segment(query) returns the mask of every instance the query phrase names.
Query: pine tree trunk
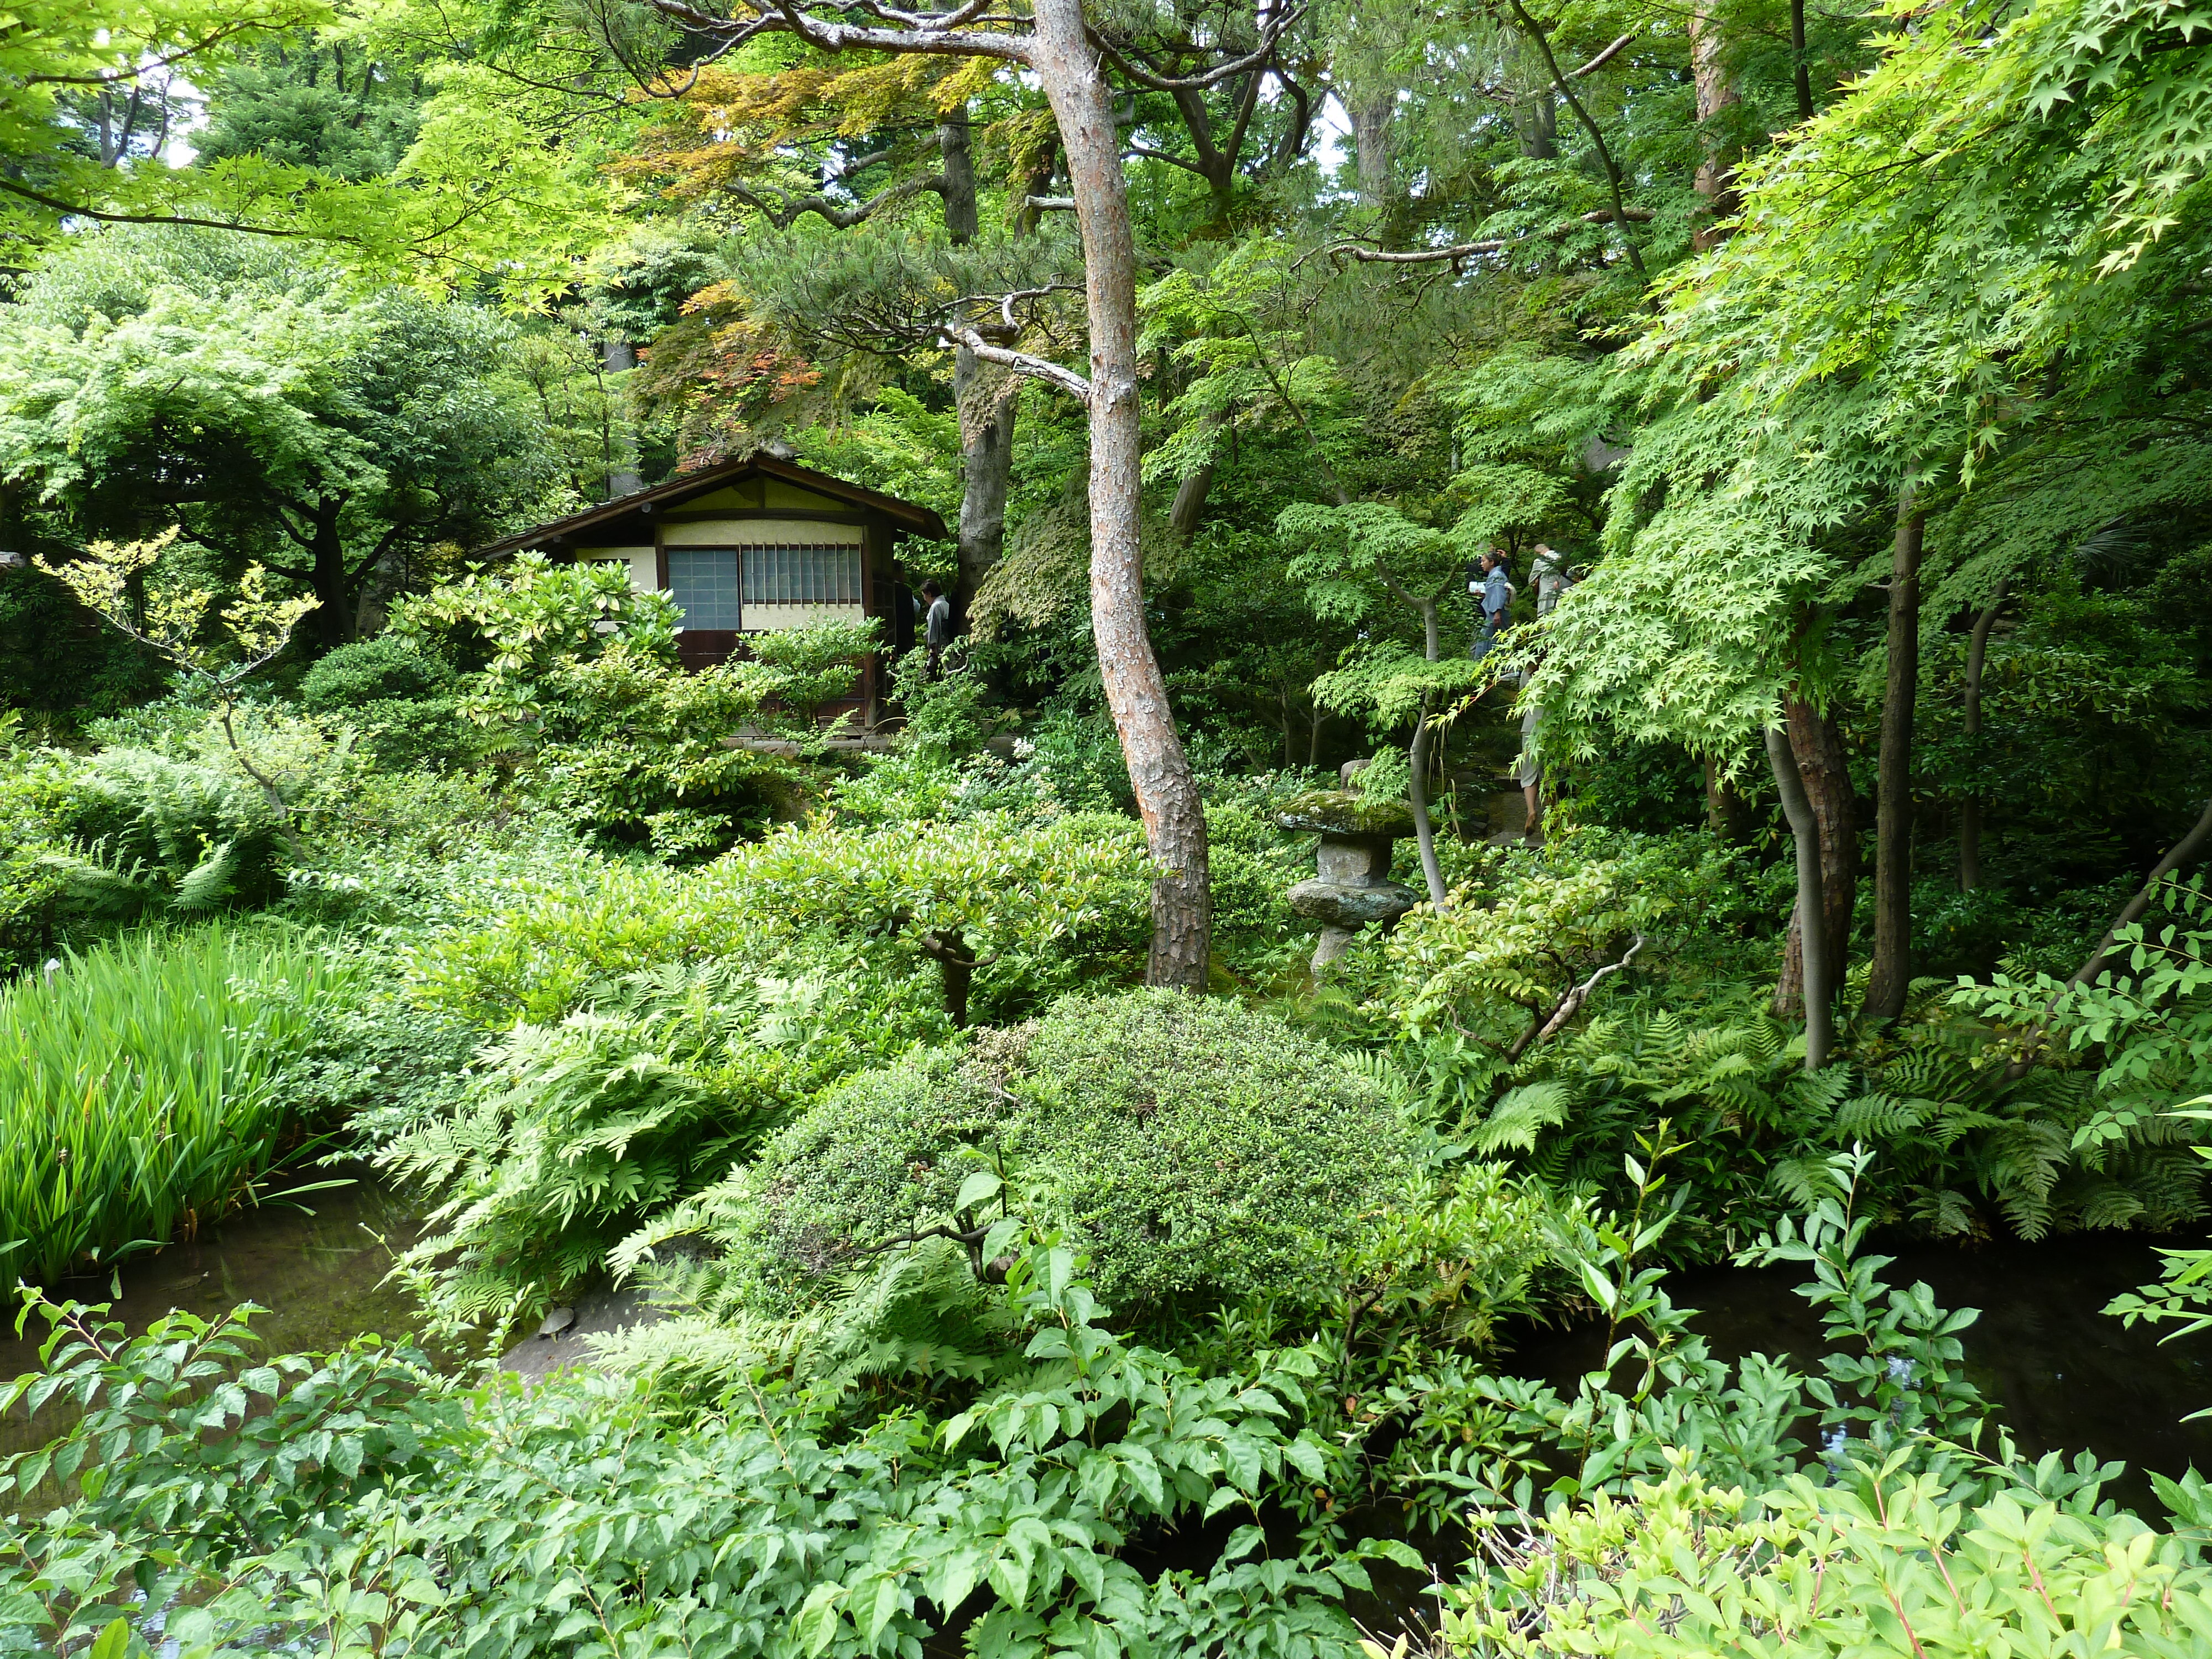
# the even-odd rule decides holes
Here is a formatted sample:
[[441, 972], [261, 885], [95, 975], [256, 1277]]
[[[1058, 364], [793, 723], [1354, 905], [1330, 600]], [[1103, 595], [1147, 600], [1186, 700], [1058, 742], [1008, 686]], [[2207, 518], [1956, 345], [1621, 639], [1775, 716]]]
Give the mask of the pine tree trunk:
[[[628, 424], [616, 418], [611, 408], [607, 413], [609, 439], [605, 459], [607, 468], [606, 496], [611, 500], [642, 490], [643, 486], [635, 439]], [[601, 342], [603, 371], [608, 375], [625, 374], [637, 367], [635, 351], [629, 341], [610, 337]]]
[[1206, 823], [1195, 781], [1173, 721], [1163, 678], [1146, 629], [1138, 531], [1141, 459], [1133, 238], [1110, 93], [1085, 27], [1079, 0], [1036, 0], [1032, 61], [1051, 106], [1063, 142], [1084, 247], [1091, 355], [1089, 419], [1092, 620], [1105, 696], [1117, 729], [1155, 865], [1149, 983], [1201, 990], [1209, 970], [1211, 918]]
[[1514, 91], [1514, 123], [1522, 155], [1529, 160], [1557, 160], [1557, 94], [1535, 52], [1523, 42], [1515, 44], [1513, 66], [1515, 80], [1522, 84]]
[[1364, 100], [1351, 110], [1359, 191], [1364, 206], [1382, 209], [1389, 201], [1392, 171], [1390, 131], [1396, 109], [1396, 88], [1386, 88], [1370, 100]]
[[1909, 483], [1899, 493], [1889, 594], [1887, 665], [1878, 769], [1874, 954], [1863, 1009], [1867, 1017], [1886, 1025], [1904, 1014], [1911, 969], [1914, 723], [1919, 650], [1919, 570], [1925, 513]]
[[[1697, 120], [1702, 129], [1727, 108], [1740, 102], [1740, 96], [1725, 60], [1725, 40], [1708, 3], [1692, 9], [1687, 24]], [[1702, 133], [1703, 155], [1694, 177], [1694, 188], [1703, 199], [1706, 217], [1693, 234], [1692, 246], [1703, 251], [1726, 237], [1723, 222], [1732, 220], [1741, 210], [1741, 200], [1735, 187], [1735, 148], [1723, 135], [1708, 131]]]
[[[1795, 697], [1784, 698], [1787, 735], [1816, 828], [1824, 897], [1822, 940], [1826, 961], [1825, 982], [1832, 992], [1842, 984], [1847, 968], [1860, 866], [1856, 806], [1840, 732], [1833, 717]], [[1794, 914], [1784, 965], [1772, 1005], [1778, 1018], [1794, 1014], [1802, 999], [1802, 927]]]
[[[963, 452], [963, 495], [957, 523], [957, 572], [952, 601], [955, 617], [965, 623], [977, 590], [1003, 557], [1005, 516], [1012, 465], [1014, 416], [1012, 382], [1004, 373], [983, 363], [964, 345], [955, 350], [954, 390]], [[948, 240], [957, 246], [972, 243], [980, 228], [968, 110], [963, 106], [948, 114], [936, 128], [940, 154], [940, 192]]]

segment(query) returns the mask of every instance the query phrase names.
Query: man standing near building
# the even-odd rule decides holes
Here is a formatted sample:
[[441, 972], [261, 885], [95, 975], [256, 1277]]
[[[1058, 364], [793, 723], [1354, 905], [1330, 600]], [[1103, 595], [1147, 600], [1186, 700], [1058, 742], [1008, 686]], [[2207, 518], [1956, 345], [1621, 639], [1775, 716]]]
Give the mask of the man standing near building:
[[933, 578], [925, 580], [920, 591], [926, 604], [924, 617], [924, 641], [927, 653], [928, 677], [933, 681], [940, 672], [944, 651], [952, 643], [952, 608], [940, 585]]

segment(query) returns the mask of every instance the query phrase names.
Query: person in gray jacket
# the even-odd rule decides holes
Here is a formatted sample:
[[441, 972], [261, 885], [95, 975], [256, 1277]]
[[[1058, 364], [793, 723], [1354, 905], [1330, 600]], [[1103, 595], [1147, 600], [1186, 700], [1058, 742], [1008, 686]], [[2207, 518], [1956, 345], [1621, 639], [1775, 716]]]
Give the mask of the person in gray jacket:
[[1486, 655], [1504, 626], [1505, 615], [1514, 592], [1503, 552], [1493, 546], [1482, 555], [1480, 580], [1469, 583], [1470, 592], [1477, 594], [1480, 612], [1480, 624], [1471, 656], [1478, 659]]
[[940, 671], [944, 652], [951, 646], [953, 637], [952, 606], [934, 578], [925, 580], [920, 591], [926, 604], [924, 617], [924, 641], [927, 652], [928, 677], [933, 680]]

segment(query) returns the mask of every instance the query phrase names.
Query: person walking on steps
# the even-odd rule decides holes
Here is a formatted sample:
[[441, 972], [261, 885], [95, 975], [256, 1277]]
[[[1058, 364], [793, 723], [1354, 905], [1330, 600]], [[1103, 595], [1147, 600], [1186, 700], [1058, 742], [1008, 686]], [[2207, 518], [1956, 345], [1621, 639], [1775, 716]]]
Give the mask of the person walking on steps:
[[1481, 623], [1471, 656], [1479, 660], [1488, 653], [1505, 624], [1505, 615], [1514, 593], [1503, 551], [1492, 547], [1481, 556], [1480, 580], [1469, 582], [1470, 591], [1478, 596]]

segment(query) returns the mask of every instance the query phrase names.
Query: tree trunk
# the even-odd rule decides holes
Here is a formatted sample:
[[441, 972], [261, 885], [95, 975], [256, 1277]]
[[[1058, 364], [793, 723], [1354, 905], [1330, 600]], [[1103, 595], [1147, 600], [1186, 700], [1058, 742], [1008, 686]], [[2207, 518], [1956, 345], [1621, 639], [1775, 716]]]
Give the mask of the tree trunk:
[[1863, 1011], [1868, 1017], [1885, 1024], [1895, 1022], [1905, 1011], [1911, 968], [1914, 724], [1919, 651], [1919, 572], [1925, 512], [1909, 483], [1899, 493], [1889, 596], [1887, 674], [1878, 769], [1875, 934], [1874, 954]]
[[1729, 845], [1741, 845], [1748, 841], [1750, 831], [1750, 804], [1727, 781], [1716, 758], [1707, 756], [1703, 761], [1707, 826], [1719, 841]]
[[1959, 879], [1962, 892], [1979, 887], [1982, 880], [1980, 853], [1983, 826], [1983, 807], [1979, 775], [1983, 761], [1978, 741], [1982, 728], [1982, 686], [1989, 636], [2007, 598], [2008, 581], [2001, 578], [1990, 602], [1978, 617], [1971, 635], [1964, 678], [1963, 730], [1967, 741], [1967, 764], [1972, 772], [1968, 787], [1960, 801]]
[[1524, 84], [1515, 94], [1513, 117], [1522, 155], [1529, 160], [1556, 160], [1557, 153], [1556, 94], [1544, 69], [1531, 49], [1523, 43], [1516, 45], [1516, 77]]
[[[1448, 908], [1449, 897], [1436, 852], [1434, 830], [1426, 793], [1426, 776], [1432, 731], [1432, 699], [1425, 693], [1409, 752], [1409, 806], [1413, 818], [1420, 862], [1431, 904], [1439, 911]], [[1441, 636], [1437, 600], [1432, 598], [1422, 603], [1426, 661], [1440, 661]]]
[[1810, 119], [1815, 112], [1809, 81], [1809, 66], [1807, 56], [1805, 17], [1805, 0], [1790, 0], [1790, 20], [1795, 88], [1798, 117], [1801, 121]]
[[[1824, 898], [1822, 937], [1826, 971], [1820, 976], [1832, 993], [1842, 984], [1847, 967], [1860, 865], [1855, 803], [1841, 735], [1833, 717], [1795, 697], [1784, 698], [1789, 742], [1817, 830]], [[1777, 1017], [1787, 1017], [1801, 1000], [1804, 981], [1801, 924], [1793, 917], [1783, 972], [1773, 1000]]]
[[340, 507], [332, 504], [319, 510], [315, 517], [313, 551], [313, 586], [319, 603], [312, 616], [318, 637], [325, 650], [349, 642], [354, 637], [356, 584], [350, 579], [339, 528]]
[[2147, 911], [2160, 884], [2197, 854], [2212, 836], [2212, 801], [2208, 801], [2200, 817], [2187, 834], [2154, 866], [2141, 890], [2121, 911], [2094, 951], [2063, 988], [2070, 991], [2090, 982], [2111, 952], [2120, 930], [2139, 921]]
[[1180, 480], [1171, 507], [1170, 517], [1170, 528], [1176, 535], [1186, 539], [1194, 532], [1202, 516], [1215, 466], [1211, 460], [1197, 465]]
[[1389, 200], [1392, 175], [1390, 132], [1396, 107], [1396, 88], [1385, 88], [1370, 100], [1364, 100], [1351, 109], [1359, 192], [1363, 204], [1372, 209], [1382, 209]]
[[[1170, 520], [1171, 532], [1186, 540], [1195, 532], [1201, 519], [1216, 469], [1214, 461], [1209, 460], [1197, 465], [1180, 480], [1170, 509]], [[1209, 438], [1209, 448], [1227, 421], [1224, 416], [1211, 415], [1201, 417]]]
[[2061, 1000], [2069, 993], [2090, 983], [2110, 954], [2121, 930], [2137, 921], [2146, 913], [2160, 884], [2196, 855], [2212, 837], [2212, 800], [2208, 800], [2199, 817], [2188, 833], [2154, 867], [2142, 889], [2118, 915], [2090, 957], [2063, 985], [2054, 991], [2021, 1044], [2020, 1054], [2005, 1067], [2004, 1080], [2017, 1081], [2031, 1069], [2037, 1049]]
[[[612, 499], [636, 493], [645, 488], [639, 468], [636, 441], [628, 424], [616, 417], [611, 407], [607, 413], [609, 440], [606, 446], [607, 497]], [[602, 363], [607, 375], [624, 374], [637, 365], [632, 344], [626, 340], [609, 337], [602, 342]]]
[[1803, 943], [1802, 960], [1804, 969], [1802, 993], [1806, 1029], [1804, 1070], [1817, 1071], [1826, 1064], [1833, 1042], [1832, 1010], [1835, 982], [1827, 973], [1826, 892], [1819, 826], [1790, 740], [1777, 729], [1765, 732], [1766, 750], [1794, 842], [1796, 874], [1796, 896], [1793, 921], [1795, 936]]
[[[976, 592], [1003, 556], [1005, 519], [1012, 465], [1016, 384], [1007, 374], [981, 362], [965, 346], [955, 349], [954, 389], [963, 452], [963, 495], [957, 523], [957, 573], [952, 600], [955, 616], [964, 623]], [[979, 223], [969, 113], [963, 106], [938, 124], [945, 223], [949, 240], [957, 246], [973, 242]]]
[[929, 932], [920, 936], [920, 948], [939, 964], [942, 979], [944, 1003], [954, 1026], [964, 1029], [968, 1024], [968, 1008], [975, 958], [962, 932], [957, 929], [948, 933]]
[[954, 615], [964, 623], [977, 591], [1004, 556], [1006, 514], [1013, 450], [1017, 381], [961, 348], [955, 352], [954, 386], [963, 449], [963, 493], [957, 524], [957, 576]]
[[1105, 696], [1115, 723], [1155, 865], [1149, 983], [1202, 990], [1209, 970], [1211, 916], [1206, 822], [1195, 781], [1173, 721], [1162, 675], [1145, 626], [1139, 538], [1141, 443], [1135, 303], [1135, 250], [1110, 92], [1086, 33], [1079, 0], [1036, 0], [1032, 63], [1052, 107], [1064, 146], [1083, 243], [1091, 352], [1089, 416], [1091, 619]]
[[1723, 112], [1741, 100], [1725, 59], [1726, 43], [1709, 4], [1693, 8], [1686, 22], [1695, 97], [1696, 118], [1701, 130], [1702, 157], [1694, 176], [1694, 187], [1704, 202], [1706, 218], [1693, 233], [1692, 246], [1701, 251], [1726, 238], [1723, 222], [1733, 221], [1741, 208], [1735, 185], [1735, 146], [1726, 136], [1708, 127]]

